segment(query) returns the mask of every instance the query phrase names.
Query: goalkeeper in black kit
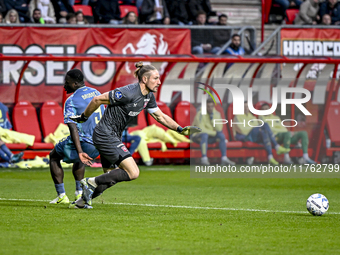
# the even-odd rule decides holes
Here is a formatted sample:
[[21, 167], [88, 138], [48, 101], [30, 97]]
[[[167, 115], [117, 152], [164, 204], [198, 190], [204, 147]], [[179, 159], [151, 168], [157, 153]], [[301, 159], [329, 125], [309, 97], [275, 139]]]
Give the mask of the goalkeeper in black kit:
[[[199, 128], [190, 126], [182, 128], [171, 118], [162, 112], [158, 107], [153, 92], [157, 92], [158, 88], [161, 85], [159, 71], [152, 65], [145, 65], [141, 62], [137, 62], [134, 74], [138, 82], [108, 92], [98, 96], [94, 97], [85, 110], [80, 116], [71, 117], [72, 120], [80, 123], [85, 122], [98, 107], [103, 104], [108, 104], [103, 116], [93, 132], [93, 142], [100, 154], [103, 169], [105, 173], [99, 176], [81, 180], [83, 192], [82, 198], [74, 202], [72, 206], [76, 208], [83, 208], [87, 209], [92, 208], [92, 199], [100, 195], [107, 189], [119, 182], [135, 180], [139, 175], [139, 169], [128, 150], [122, 142], [122, 134], [128, 123], [144, 109], [148, 111], [154, 119], [166, 127], [176, 131], [183, 135], [189, 135], [201, 131]], [[89, 157], [81, 159], [84, 164], [91, 165], [93, 159]], [[119, 166], [116, 168], [111, 166]]]

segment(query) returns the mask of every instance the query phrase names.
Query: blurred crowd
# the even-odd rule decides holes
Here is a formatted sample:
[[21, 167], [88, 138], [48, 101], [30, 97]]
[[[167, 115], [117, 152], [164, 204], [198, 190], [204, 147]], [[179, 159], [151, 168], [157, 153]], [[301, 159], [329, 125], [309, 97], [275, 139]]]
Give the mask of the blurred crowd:
[[[168, 25], [190, 25], [199, 26], [199, 29], [192, 29], [192, 54], [219, 54], [242, 55], [247, 52], [241, 47], [241, 38], [238, 34], [231, 35], [229, 29], [224, 29], [220, 26], [227, 26], [228, 18], [226, 14], [218, 14], [212, 10], [210, 0], [77, 0], [0, 0], [0, 23], [11, 24], [27, 23], [48, 24], [86, 24], [93, 23], [98, 24], [129, 25], [145, 24]], [[217, 29], [205, 29], [205, 25], [215, 25]], [[232, 38], [231, 45], [225, 49], [222, 47]], [[91, 10], [92, 16], [86, 15], [89, 12], [84, 12], [85, 7]], [[121, 13], [123, 7], [128, 10]]]
[[277, 0], [273, 0], [272, 3], [275, 10], [276, 5], [282, 13], [287, 19], [287, 11], [291, 9], [298, 9], [294, 18], [293, 24], [300, 25], [340, 25], [340, 4], [338, 0]]
[[[211, 16], [216, 16], [216, 12], [212, 11], [210, 1], [208, 0], [0, 0], [0, 21], [7, 24], [14, 23], [31, 23], [52, 24], [56, 23], [65, 24], [85, 24], [89, 23], [120, 24], [160, 24], [191, 25], [197, 23], [196, 19], [198, 12], [203, 11], [207, 17], [207, 24]], [[73, 7], [75, 5], [89, 6], [92, 11], [93, 17], [87, 17], [91, 20], [84, 19], [84, 13], [81, 9], [76, 12]], [[126, 15], [122, 15], [121, 10], [121, 6], [134, 6], [134, 11], [129, 11]]]

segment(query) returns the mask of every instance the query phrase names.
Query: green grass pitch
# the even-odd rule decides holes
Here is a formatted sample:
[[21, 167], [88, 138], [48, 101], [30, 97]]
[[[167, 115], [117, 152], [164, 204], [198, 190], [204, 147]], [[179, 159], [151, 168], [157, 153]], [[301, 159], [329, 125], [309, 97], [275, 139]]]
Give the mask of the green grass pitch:
[[[135, 254], [340, 254], [339, 230], [340, 226], [340, 179], [198, 179], [190, 178], [189, 166], [154, 166], [149, 168], [141, 167], [141, 175], [137, 180], [127, 183], [120, 183], [107, 191], [93, 202], [94, 210], [68, 209], [67, 205], [51, 205], [47, 203], [57, 195], [48, 169], [15, 170], [1, 169], [0, 174], [0, 254]], [[312, 193], [322, 193], [330, 200], [330, 209], [326, 214], [320, 217], [310, 215], [306, 210], [306, 200]], [[65, 169], [65, 187], [70, 200], [74, 195], [74, 183], [71, 169]], [[86, 177], [101, 175], [101, 169], [88, 169], [86, 173]]]

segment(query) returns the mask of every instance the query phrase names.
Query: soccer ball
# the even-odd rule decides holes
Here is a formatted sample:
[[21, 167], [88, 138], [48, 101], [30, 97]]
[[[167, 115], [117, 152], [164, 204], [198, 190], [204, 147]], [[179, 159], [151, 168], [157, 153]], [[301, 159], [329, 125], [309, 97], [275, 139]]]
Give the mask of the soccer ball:
[[316, 216], [320, 216], [324, 214], [329, 208], [329, 204], [328, 199], [323, 195], [318, 193], [311, 195], [307, 200], [307, 204], [306, 202], [307, 209], [312, 215]]

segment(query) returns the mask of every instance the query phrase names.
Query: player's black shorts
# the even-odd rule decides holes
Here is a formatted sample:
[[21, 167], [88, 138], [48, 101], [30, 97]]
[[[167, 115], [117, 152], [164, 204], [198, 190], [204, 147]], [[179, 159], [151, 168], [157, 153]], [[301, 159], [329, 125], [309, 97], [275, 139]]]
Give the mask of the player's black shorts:
[[115, 165], [119, 166], [120, 163], [125, 159], [132, 156], [131, 155], [131, 154], [118, 136], [110, 134], [98, 132], [94, 132], [93, 135], [93, 141], [95, 146], [99, 152], [101, 159], [102, 167], [105, 168], [110, 168], [111, 165]]

